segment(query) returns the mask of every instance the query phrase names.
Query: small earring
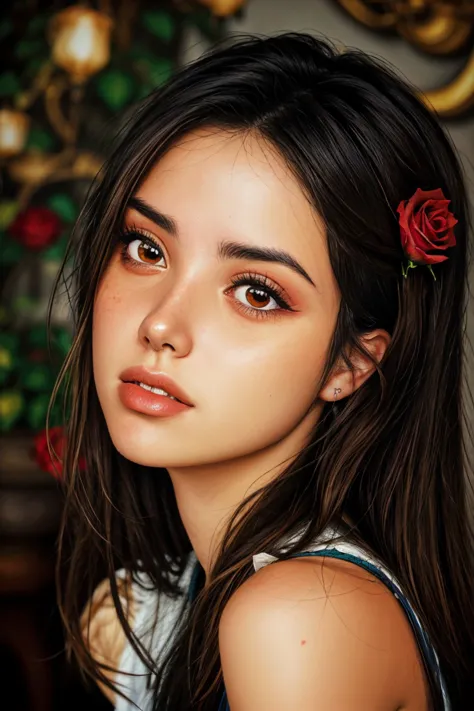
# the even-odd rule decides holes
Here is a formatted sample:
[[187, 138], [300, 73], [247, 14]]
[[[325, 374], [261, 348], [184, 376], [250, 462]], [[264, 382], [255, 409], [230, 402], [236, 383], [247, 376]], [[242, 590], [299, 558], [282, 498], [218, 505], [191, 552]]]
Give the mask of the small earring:
[[342, 392], [341, 388], [334, 388], [334, 400], [336, 400], [337, 396]]

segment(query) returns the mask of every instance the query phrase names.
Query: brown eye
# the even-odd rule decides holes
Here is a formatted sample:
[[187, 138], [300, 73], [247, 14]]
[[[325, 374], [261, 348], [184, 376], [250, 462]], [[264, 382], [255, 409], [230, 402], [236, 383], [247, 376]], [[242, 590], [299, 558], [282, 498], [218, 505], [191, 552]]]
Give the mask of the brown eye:
[[[144, 265], [154, 267], [164, 258], [164, 252], [159, 242], [135, 226], [131, 228], [122, 228], [119, 232], [116, 237], [117, 242], [121, 243], [120, 250], [120, 257], [123, 263], [126, 263], [131, 266], [142, 266]], [[166, 266], [166, 264], [159, 264], [160, 268]]]
[[269, 279], [268, 277], [254, 272], [248, 272], [241, 275], [231, 278], [233, 297], [239, 309], [255, 317], [279, 317], [282, 313], [294, 310], [288, 302], [288, 298], [283, 289]]
[[[279, 308], [274, 297], [273, 297], [264, 289], [253, 286], [245, 285], [247, 286], [240, 286], [235, 289], [236, 299], [238, 291], [242, 291], [242, 295], [245, 300], [243, 304], [259, 310], [274, 310], [275, 308]], [[272, 301], [274, 302], [274, 306], [269, 309], [268, 306], [271, 306]]]
[[157, 262], [163, 259], [163, 252], [159, 247], [151, 244], [141, 239], [135, 239], [128, 244], [127, 251], [131, 259], [135, 260], [137, 262], [154, 266], [157, 266]]

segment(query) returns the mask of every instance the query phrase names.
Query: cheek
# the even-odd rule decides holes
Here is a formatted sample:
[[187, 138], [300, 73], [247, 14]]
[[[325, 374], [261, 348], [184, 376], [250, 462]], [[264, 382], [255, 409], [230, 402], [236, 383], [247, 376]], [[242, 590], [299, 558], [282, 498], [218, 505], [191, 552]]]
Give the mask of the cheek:
[[106, 363], [111, 363], [115, 354], [119, 355], [126, 343], [130, 343], [130, 333], [132, 314], [130, 310], [130, 300], [125, 299], [112, 280], [104, 279], [97, 292], [94, 304], [92, 331], [92, 336], [94, 368], [106, 367]]
[[[248, 420], [249, 426], [278, 428], [281, 435], [295, 424], [308, 410], [317, 394], [318, 381], [325, 363], [325, 344], [321, 334], [315, 334], [314, 329], [295, 328], [292, 334], [282, 328], [282, 338], [273, 333], [272, 337], [246, 347], [242, 345], [228, 348], [227, 359], [223, 357], [221, 361], [223, 368], [215, 392], [226, 395], [218, 397], [220, 414], [220, 418], [224, 418], [226, 409], [232, 403], [231, 411], [241, 420]], [[213, 376], [218, 375], [213, 367]]]
[[115, 294], [105, 283], [99, 289], [94, 303], [93, 318], [93, 341], [94, 347], [98, 346], [103, 339], [107, 340], [113, 333], [115, 329], [114, 324], [116, 319], [116, 315], [121, 305], [121, 300], [119, 296]]
[[268, 359], [265, 364], [261, 364], [254, 378], [254, 384], [256, 389], [260, 390], [261, 397], [266, 399], [267, 405], [292, 413], [297, 413], [301, 409], [306, 410], [313, 398], [319, 373], [324, 361], [323, 356], [314, 351], [310, 351], [300, 344], [299, 348], [294, 347], [279, 350], [278, 356]]

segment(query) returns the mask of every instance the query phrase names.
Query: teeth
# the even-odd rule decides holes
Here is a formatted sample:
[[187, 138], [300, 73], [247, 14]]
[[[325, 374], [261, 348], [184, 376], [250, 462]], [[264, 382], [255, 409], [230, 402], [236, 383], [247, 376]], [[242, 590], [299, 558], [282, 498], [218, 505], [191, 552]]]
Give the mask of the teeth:
[[178, 399], [170, 395], [164, 390], [150, 386], [144, 383], [140, 382], [139, 381], [138, 385], [146, 390], [147, 390], [159, 395], [163, 395], [168, 397], [173, 400], [177, 400]]

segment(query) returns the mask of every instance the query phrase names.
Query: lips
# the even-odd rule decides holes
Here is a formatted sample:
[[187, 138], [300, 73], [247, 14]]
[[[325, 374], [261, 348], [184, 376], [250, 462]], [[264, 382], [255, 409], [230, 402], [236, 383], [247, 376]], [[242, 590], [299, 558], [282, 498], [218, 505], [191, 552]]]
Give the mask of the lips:
[[141, 366], [135, 366], [126, 369], [121, 373], [120, 378], [123, 382], [139, 383], [141, 382], [152, 387], [163, 389], [170, 395], [174, 397], [181, 402], [191, 407], [194, 407], [185, 391], [180, 388], [170, 377], [163, 373], [152, 372]]

